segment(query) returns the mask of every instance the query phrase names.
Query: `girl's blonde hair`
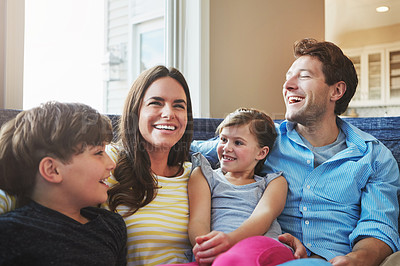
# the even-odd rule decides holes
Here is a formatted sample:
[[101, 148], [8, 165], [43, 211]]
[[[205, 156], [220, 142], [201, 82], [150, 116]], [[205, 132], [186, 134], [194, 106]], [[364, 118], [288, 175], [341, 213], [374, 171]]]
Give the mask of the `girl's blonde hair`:
[[[274, 123], [272, 119], [268, 115], [263, 112], [256, 109], [250, 108], [239, 108], [233, 112], [228, 115], [221, 123], [216, 130], [216, 134], [219, 135], [223, 128], [233, 126], [249, 125], [249, 129], [251, 133], [255, 136], [258, 142], [259, 148], [267, 146], [271, 150], [273, 146], [276, 139], [277, 135]], [[255, 174], [259, 174], [264, 163], [266, 159], [266, 156], [264, 159], [260, 160], [257, 164], [255, 168]]]

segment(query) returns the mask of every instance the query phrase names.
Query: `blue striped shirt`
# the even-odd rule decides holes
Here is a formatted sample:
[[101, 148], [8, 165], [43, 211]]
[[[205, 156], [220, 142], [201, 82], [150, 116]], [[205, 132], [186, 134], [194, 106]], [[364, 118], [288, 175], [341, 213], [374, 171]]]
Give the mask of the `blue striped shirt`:
[[[337, 256], [349, 253], [356, 242], [367, 237], [373, 237], [381, 240], [390, 246], [394, 252], [400, 249], [400, 241], [398, 233], [398, 221], [399, 209], [397, 197], [400, 186], [398, 165], [390, 151], [380, 142], [375, 138], [338, 118], [338, 125], [346, 136], [346, 148], [314, 169], [314, 156], [304, 143], [294, 128], [294, 124], [286, 121], [277, 126], [278, 136], [276, 144], [267, 158], [264, 169], [265, 172], [283, 171], [289, 186], [287, 201], [284, 209], [278, 220], [284, 232], [288, 232], [300, 239], [307, 249], [308, 255], [315, 253], [329, 260]], [[212, 158], [211, 147], [217, 143], [194, 143], [191, 148], [195, 151], [205, 152], [208, 158]]]

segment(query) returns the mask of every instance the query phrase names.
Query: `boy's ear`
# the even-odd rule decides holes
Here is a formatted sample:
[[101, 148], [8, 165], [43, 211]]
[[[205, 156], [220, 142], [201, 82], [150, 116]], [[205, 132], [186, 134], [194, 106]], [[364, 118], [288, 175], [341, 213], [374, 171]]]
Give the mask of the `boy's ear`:
[[265, 158], [269, 152], [269, 147], [267, 146], [263, 146], [265, 147], [262, 147], [259, 153], [256, 158], [256, 160], [261, 160]]
[[60, 162], [57, 160], [51, 157], [45, 157], [40, 161], [39, 166], [39, 172], [42, 177], [47, 181], [51, 183], [59, 183], [62, 181], [62, 177], [59, 173], [57, 169], [57, 167]]

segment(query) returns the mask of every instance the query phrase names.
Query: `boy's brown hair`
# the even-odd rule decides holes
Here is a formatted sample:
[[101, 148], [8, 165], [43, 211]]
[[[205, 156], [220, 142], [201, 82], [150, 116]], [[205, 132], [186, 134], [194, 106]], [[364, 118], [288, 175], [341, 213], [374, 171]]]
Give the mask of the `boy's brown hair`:
[[109, 118], [100, 114], [94, 109], [84, 104], [74, 103], [47, 102], [38, 107], [26, 111], [22, 111], [13, 119], [4, 124], [0, 131], [0, 189], [2, 189], [11, 195], [17, 196], [19, 200], [25, 201], [30, 195], [34, 186], [39, 164], [44, 157], [49, 156], [60, 160], [64, 163], [69, 163], [73, 155], [83, 152], [88, 145], [96, 146], [111, 142], [113, 134], [112, 126]]

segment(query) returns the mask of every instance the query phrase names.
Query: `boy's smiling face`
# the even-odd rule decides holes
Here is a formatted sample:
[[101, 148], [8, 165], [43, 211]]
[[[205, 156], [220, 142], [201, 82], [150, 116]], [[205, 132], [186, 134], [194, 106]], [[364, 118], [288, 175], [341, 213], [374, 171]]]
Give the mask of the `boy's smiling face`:
[[70, 162], [66, 163], [61, 163], [57, 168], [58, 173], [63, 177], [61, 184], [65, 193], [61, 196], [68, 198], [71, 205], [80, 208], [97, 205], [106, 201], [108, 196], [107, 194], [108, 186], [104, 181], [110, 176], [111, 171], [115, 168], [115, 164], [107, 154], [105, 151], [105, 146], [87, 146], [83, 152], [72, 156]]

